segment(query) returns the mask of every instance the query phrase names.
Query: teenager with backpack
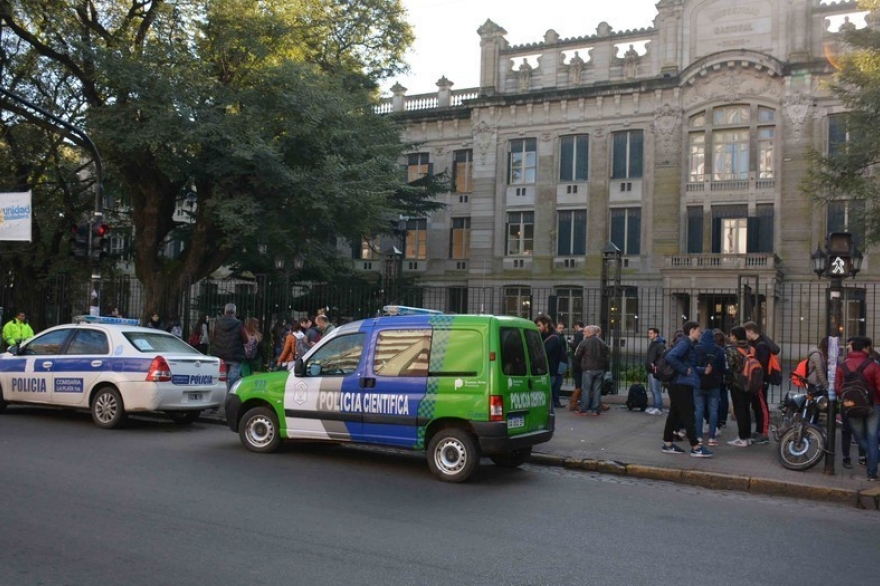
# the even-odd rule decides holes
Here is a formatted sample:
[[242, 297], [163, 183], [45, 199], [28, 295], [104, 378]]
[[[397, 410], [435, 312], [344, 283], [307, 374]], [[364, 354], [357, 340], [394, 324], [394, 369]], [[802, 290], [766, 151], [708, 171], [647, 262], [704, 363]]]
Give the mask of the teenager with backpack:
[[[880, 459], [880, 402], [880, 367], [865, 351], [871, 344], [871, 339], [860, 336], [848, 339], [848, 352], [844, 361], [836, 367], [835, 388], [839, 397], [844, 393], [844, 386], [858, 384], [864, 387], [868, 392], [871, 405], [870, 413], [864, 417], [853, 417], [852, 413], [848, 414], [850, 427], [859, 446], [866, 451], [867, 459], [867, 481], [878, 481], [878, 459]], [[844, 402], [846, 397], [841, 397]]]
[[770, 384], [781, 385], [781, 371], [777, 368], [771, 368], [771, 363], [778, 364], [778, 358], [774, 360], [771, 356], [779, 356], [780, 348], [767, 336], [761, 332], [759, 326], [754, 322], [750, 321], [742, 324], [749, 342], [754, 351], [755, 357], [760, 364], [764, 374], [764, 381], [760, 390], [751, 397], [751, 403], [755, 418], [755, 433], [753, 437], [753, 444], [769, 444], [769, 424], [770, 420], [767, 399]]
[[751, 433], [751, 394], [748, 389], [748, 385], [736, 384], [733, 378], [737, 371], [742, 371], [747, 357], [752, 354], [752, 349], [749, 343], [745, 329], [740, 326], [735, 326], [730, 333], [730, 345], [725, 347], [726, 363], [728, 378], [728, 387], [737, 425], [737, 438], [726, 443], [735, 447], [747, 447], [752, 444]]

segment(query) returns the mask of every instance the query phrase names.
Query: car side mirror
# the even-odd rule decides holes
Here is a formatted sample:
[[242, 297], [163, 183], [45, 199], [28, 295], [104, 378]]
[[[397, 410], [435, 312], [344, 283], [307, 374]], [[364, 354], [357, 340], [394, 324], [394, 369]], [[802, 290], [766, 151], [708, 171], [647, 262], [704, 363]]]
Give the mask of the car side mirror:
[[7, 352], [14, 355], [18, 355], [19, 351], [19, 346], [18, 344], [14, 344], [7, 349]]

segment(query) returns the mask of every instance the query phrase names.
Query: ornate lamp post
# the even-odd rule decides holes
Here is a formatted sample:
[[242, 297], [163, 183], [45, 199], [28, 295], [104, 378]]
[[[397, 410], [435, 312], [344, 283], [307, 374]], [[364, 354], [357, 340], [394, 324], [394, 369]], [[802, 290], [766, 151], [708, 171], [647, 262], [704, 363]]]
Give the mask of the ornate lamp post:
[[828, 475], [835, 475], [836, 429], [837, 400], [835, 390], [835, 378], [840, 346], [840, 337], [843, 332], [841, 295], [843, 278], [855, 277], [861, 268], [863, 255], [856, 247], [850, 232], [834, 232], [827, 235], [825, 251], [818, 247], [811, 257], [813, 268], [818, 277], [829, 279], [828, 296], [828, 378], [829, 407], [827, 415], [827, 449], [824, 472]]
[[612, 374], [616, 390], [616, 384], [619, 379], [620, 359], [620, 345], [618, 339], [618, 331], [620, 327], [620, 296], [622, 257], [622, 252], [615, 244], [609, 241], [602, 250], [602, 270], [601, 277], [602, 294], [601, 313], [600, 318], [603, 337], [610, 346], [611, 354], [611, 364]]
[[[290, 306], [290, 295], [291, 291], [290, 280], [291, 271], [283, 256], [277, 256], [275, 259], [275, 268], [279, 271], [284, 271], [284, 279], [283, 314], [289, 314]], [[302, 269], [304, 265], [304, 259], [299, 252], [293, 258], [293, 268], [294, 272], [299, 273]], [[286, 315], [281, 317], [288, 317]]]

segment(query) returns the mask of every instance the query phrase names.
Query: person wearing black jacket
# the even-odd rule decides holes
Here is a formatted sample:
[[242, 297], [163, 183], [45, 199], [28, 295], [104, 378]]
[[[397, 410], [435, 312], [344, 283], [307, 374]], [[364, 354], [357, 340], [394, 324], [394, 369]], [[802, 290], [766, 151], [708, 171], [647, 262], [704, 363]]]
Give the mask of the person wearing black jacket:
[[582, 321], [577, 321], [574, 325], [575, 332], [569, 345], [572, 358], [570, 366], [572, 374], [574, 386], [575, 387], [569, 400], [569, 411], [575, 411], [578, 409], [578, 404], [582, 391], [582, 372], [579, 361], [573, 359], [576, 349], [584, 337], [584, 325]]
[[645, 410], [646, 413], [654, 415], [663, 415], [663, 390], [661, 382], [654, 375], [654, 365], [657, 359], [666, 350], [666, 341], [660, 334], [659, 329], [653, 327], [648, 329], [648, 334], [649, 344], [645, 364], [647, 374], [648, 390], [652, 393], [653, 405]]
[[696, 365], [705, 367], [711, 365], [708, 373], [704, 372], [699, 376], [700, 382], [699, 386], [693, 388], [695, 432], [698, 440], [702, 440], [704, 416], [708, 405], [709, 425], [708, 446], [717, 446], [718, 415], [721, 389], [725, 367], [724, 351], [715, 342], [714, 332], [708, 329], [703, 331], [696, 346]]
[[552, 404], [554, 408], [561, 408], [560, 393], [563, 375], [559, 374], [560, 363], [567, 363], [567, 354], [564, 341], [558, 333], [551, 319], [545, 315], [540, 315], [534, 320], [543, 338], [545, 349], [548, 359], [548, 372], [551, 382], [551, 388]]
[[236, 318], [236, 305], [232, 303], [227, 303], [224, 309], [224, 316], [216, 320], [212, 333], [210, 349], [212, 355], [221, 358], [227, 365], [227, 391], [241, 376], [241, 367], [246, 357], [244, 345], [248, 342], [248, 334], [242, 322]]
[[760, 392], [752, 394], [751, 403], [755, 418], [755, 431], [752, 444], [769, 444], [769, 410], [767, 400], [769, 384], [778, 384], [768, 380], [770, 358], [771, 354], [779, 354], [780, 348], [767, 336], [761, 333], [759, 326], [754, 322], [749, 321], [742, 324], [750, 344], [754, 350], [755, 355], [765, 374], [764, 381]]

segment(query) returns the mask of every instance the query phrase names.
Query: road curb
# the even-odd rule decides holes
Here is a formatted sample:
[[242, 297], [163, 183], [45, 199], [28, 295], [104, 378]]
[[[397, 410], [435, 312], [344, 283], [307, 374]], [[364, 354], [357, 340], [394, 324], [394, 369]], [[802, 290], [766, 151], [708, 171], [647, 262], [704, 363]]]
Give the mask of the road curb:
[[694, 470], [685, 470], [624, 463], [608, 460], [581, 459], [537, 453], [533, 453], [529, 459], [529, 463], [547, 466], [553, 466], [654, 480], [660, 480], [701, 487], [714, 490], [727, 490], [774, 496], [812, 500], [848, 505], [859, 508], [871, 509], [878, 498], [872, 492], [847, 489], [818, 487], [775, 480]]

